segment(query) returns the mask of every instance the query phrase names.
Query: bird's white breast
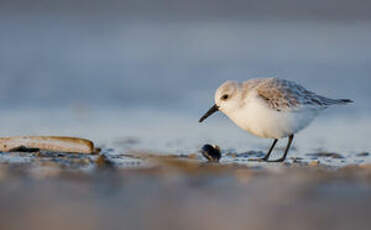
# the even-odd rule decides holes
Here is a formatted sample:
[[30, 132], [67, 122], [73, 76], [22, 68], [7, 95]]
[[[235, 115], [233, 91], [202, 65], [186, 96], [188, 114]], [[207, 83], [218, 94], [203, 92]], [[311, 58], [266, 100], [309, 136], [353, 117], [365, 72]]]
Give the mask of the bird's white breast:
[[241, 107], [230, 112], [227, 111], [223, 111], [231, 120], [241, 128], [259, 137], [277, 139], [289, 136], [298, 132], [310, 124], [318, 113], [318, 111], [304, 108], [296, 111], [277, 111], [272, 109], [261, 99], [254, 94], [250, 94]]

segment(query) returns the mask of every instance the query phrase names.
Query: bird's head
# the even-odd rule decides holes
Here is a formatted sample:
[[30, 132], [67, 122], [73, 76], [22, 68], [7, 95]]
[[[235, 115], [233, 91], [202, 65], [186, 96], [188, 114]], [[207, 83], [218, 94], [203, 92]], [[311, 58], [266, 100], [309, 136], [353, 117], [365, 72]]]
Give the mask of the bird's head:
[[241, 87], [239, 83], [232, 81], [228, 81], [224, 83], [217, 89], [217, 90], [215, 94], [215, 105], [201, 118], [199, 122], [202, 122], [217, 111], [220, 111], [226, 114], [229, 112], [233, 111], [237, 106], [238, 102], [238, 100], [234, 100], [235, 98], [238, 94], [240, 87]]

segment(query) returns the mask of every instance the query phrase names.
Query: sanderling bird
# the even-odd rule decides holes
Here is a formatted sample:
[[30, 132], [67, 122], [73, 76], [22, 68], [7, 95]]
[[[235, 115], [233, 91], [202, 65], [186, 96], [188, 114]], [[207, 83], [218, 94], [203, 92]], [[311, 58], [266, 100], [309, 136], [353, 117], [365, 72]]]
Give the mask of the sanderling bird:
[[[268, 152], [262, 159], [250, 159], [252, 160], [272, 162], [283, 162], [286, 158], [293, 140], [294, 135], [309, 125], [320, 112], [332, 105], [352, 103], [352, 100], [346, 99], [332, 99], [318, 95], [306, 89], [302, 86], [292, 81], [276, 78], [263, 78], [259, 79], [253, 79], [240, 83], [232, 81], [227, 81], [218, 88], [215, 94], [215, 105], [200, 119], [200, 123], [214, 113], [220, 111], [227, 115], [237, 126], [259, 137], [274, 139], [273, 143]], [[276, 160], [268, 160], [278, 140], [288, 136], [288, 143], [283, 156]]]

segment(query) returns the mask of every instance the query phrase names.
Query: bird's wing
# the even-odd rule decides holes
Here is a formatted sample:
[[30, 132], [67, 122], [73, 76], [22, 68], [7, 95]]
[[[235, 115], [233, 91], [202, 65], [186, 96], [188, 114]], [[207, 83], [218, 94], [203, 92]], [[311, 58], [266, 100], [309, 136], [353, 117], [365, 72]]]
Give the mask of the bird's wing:
[[294, 82], [282, 79], [276, 78], [269, 78], [259, 83], [255, 88], [258, 96], [271, 108], [279, 112], [284, 111], [297, 111], [301, 109], [305, 106], [320, 110], [325, 108], [329, 105], [330, 101], [325, 100], [333, 100], [318, 95], [306, 89], [300, 85]]

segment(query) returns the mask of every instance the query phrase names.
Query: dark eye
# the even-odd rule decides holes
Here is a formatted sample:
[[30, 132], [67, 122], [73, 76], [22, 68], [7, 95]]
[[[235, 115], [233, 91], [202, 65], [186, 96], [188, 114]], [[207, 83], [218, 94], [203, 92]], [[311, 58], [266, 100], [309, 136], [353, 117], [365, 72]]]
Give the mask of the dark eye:
[[221, 99], [223, 100], [227, 100], [229, 97], [230, 96], [226, 94], [224, 95], [223, 95]]

